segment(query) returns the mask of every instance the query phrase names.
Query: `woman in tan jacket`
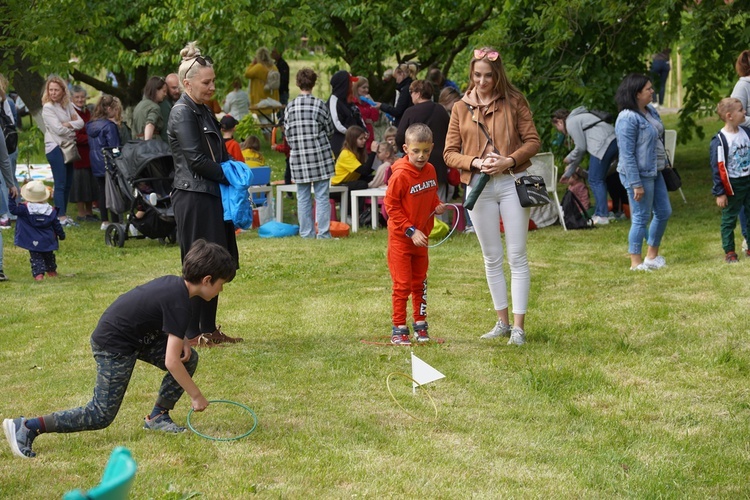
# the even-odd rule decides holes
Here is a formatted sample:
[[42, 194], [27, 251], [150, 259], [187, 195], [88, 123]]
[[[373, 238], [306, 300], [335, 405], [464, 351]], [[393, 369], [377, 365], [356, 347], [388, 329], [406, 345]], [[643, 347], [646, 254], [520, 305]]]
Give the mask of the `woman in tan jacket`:
[[[530, 276], [526, 249], [529, 215], [529, 209], [521, 207], [510, 171], [518, 176], [530, 166], [530, 159], [540, 149], [540, 142], [526, 98], [508, 80], [498, 51], [487, 47], [474, 50], [470, 67], [470, 79], [467, 91], [462, 100], [454, 105], [444, 151], [445, 164], [460, 170], [462, 182], [467, 184], [469, 192], [475, 187], [481, 171], [491, 176], [470, 214], [484, 256], [486, 276], [498, 319], [492, 330], [480, 338], [487, 339], [510, 335], [509, 344], [521, 345], [525, 343], [524, 321], [530, 286]], [[507, 286], [503, 271], [503, 250], [500, 229], [501, 216], [504, 224], [508, 260], [511, 272], [511, 291], [513, 307], [513, 328], [509, 321]]]

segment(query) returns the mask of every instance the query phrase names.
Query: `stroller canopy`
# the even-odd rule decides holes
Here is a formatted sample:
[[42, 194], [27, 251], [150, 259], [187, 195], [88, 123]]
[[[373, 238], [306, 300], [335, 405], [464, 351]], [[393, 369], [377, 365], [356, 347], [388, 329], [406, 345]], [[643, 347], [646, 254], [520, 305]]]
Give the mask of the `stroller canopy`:
[[130, 184], [136, 179], [146, 177], [172, 178], [174, 173], [174, 163], [170, 147], [164, 142], [160, 140], [149, 140], [147, 141], [131, 141], [122, 146], [120, 156], [115, 160], [118, 168]]

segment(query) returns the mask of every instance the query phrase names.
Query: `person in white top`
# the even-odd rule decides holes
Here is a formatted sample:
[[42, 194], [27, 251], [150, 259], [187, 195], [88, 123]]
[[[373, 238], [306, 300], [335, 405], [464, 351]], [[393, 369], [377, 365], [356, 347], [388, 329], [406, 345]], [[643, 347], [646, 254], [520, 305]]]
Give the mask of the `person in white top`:
[[223, 107], [223, 111], [233, 117], [240, 122], [245, 115], [249, 114], [250, 101], [247, 92], [243, 91], [240, 80], [236, 79], [232, 83], [233, 89], [234, 90], [228, 93], [225, 99]]
[[73, 177], [73, 163], [65, 163], [61, 146], [64, 142], [71, 141], [75, 142], [75, 131], [84, 127], [84, 121], [78, 114], [70, 101], [67, 84], [58, 76], [54, 75], [47, 78], [42, 99], [43, 108], [42, 115], [45, 126], [45, 151], [46, 157], [51, 167], [54, 183], [54, 204], [58, 209], [60, 222], [65, 226], [75, 226], [78, 224], [71, 218], [67, 217], [66, 213]]

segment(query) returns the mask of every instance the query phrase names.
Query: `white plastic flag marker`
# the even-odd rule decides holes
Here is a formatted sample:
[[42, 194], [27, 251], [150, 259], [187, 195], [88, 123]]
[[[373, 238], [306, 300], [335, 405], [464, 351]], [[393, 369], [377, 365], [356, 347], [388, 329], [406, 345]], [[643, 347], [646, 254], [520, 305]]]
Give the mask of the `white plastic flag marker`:
[[412, 366], [412, 379], [416, 382], [413, 382], [413, 393], [415, 393], [417, 385], [424, 385], [440, 379], [445, 378], [445, 375], [440, 372], [422, 360], [412, 353], [411, 352]]

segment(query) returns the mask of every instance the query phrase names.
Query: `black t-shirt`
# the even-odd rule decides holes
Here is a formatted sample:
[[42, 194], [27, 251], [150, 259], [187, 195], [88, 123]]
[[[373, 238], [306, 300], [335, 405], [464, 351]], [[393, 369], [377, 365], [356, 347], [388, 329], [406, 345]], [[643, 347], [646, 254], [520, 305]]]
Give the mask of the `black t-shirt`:
[[107, 351], [122, 354], [131, 354], [154, 342], [161, 335], [172, 334], [183, 339], [191, 313], [189, 294], [183, 278], [176, 276], [163, 276], [133, 289], [117, 298], [105, 311], [91, 337], [93, 341]]

